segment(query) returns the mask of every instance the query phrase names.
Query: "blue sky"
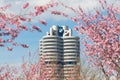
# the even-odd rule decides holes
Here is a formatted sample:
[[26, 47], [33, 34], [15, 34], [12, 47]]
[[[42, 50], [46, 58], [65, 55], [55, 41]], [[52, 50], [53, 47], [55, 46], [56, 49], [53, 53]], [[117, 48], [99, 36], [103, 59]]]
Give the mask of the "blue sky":
[[[58, 16], [50, 15], [48, 11], [36, 19], [41, 19], [48, 21], [48, 25], [46, 26], [39, 24], [35, 18], [34, 22], [32, 23], [41, 27], [42, 32], [40, 32], [40, 33], [36, 31], [32, 33], [30, 32], [26, 32], [26, 31], [21, 33], [16, 40], [17, 42], [22, 43], [28, 44], [30, 47], [31, 48], [27, 49], [20, 47], [15, 47], [13, 51], [10, 51], [12, 52], [5, 50], [7, 49], [3, 47], [2, 49], [0, 46], [0, 65], [7, 64], [5, 63], [10, 64], [18, 64], [22, 62], [22, 57], [24, 56], [27, 60], [28, 56], [28, 53], [29, 49], [32, 53], [36, 52], [39, 46], [39, 41], [42, 37], [42, 36], [46, 35], [46, 32], [50, 30], [48, 29], [53, 25], [66, 25], [70, 27], [68, 28], [73, 28], [73, 26], [77, 24], [74, 23], [70, 20], [61, 16]], [[0, 0], [0, 6], [4, 5], [8, 3], [11, 3], [13, 6], [7, 11], [8, 13], [11, 12], [17, 14], [21, 13], [22, 14], [29, 12], [30, 10], [34, 10], [31, 8], [35, 5], [43, 5], [47, 3], [49, 3], [50, 0], [35, 0], [37, 1], [31, 0], [19, 0], [21, 1], [15, 0]], [[92, 11], [94, 7], [95, 8], [99, 8], [99, 4], [98, 4], [97, 0], [70, 0], [70, 1], [68, 0], [62, 0], [60, 1], [66, 4], [66, 5], [74, 7], [76, 10], [78, 6], [78, 5], [82, 5], [80, 6], [86, 11]], [[71, 16], [75, 16], [75, 14], [74, 14], [70, 11], [62, 7], [57, 7], [59, 8], [53, 8], [53, 10], [57, 10], [65, 12], [65, 13], [70, 15]], [[29, 2], [30, 3], [30, 7], [26, 10], [21, 12], [21, 4], [22, 6], [25, 2]], [[77, 36], [78, 35], [75, 31], [73, 35]], [[107, 1], [111, 1], [113, 0], [109, 0]], [[67, 2], [69, 1], [69, 3]], [[28, 23], [27, 25], [29, 25]], [[36, 55], [37, 57], [37, 54]]]

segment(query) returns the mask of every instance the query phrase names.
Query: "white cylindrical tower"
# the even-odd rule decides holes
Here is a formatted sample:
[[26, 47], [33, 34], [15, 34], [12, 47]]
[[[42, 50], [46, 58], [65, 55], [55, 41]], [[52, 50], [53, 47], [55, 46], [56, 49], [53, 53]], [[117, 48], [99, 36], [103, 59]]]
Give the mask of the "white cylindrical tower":
[[70, 36], [64, 36], [63, 38], [64, 48], [64, 52], [63, 50], [64, 54], [64, 80], [66, 80], [67, 77], [67, 79], [71, 77], [72, 77], [76, 78], [74, 79], [77, 80], [76, 77], [77, 79], [78, 72], [77, 68], [76, 70], [77, 64], [79, 61], [79, 56], [80, 58], [79, 53], [79, 38], [78, 37]]
[[[44, 36], [40, 42], [40, 47], [41, 45], [40, 50], [40, 55], [41, 59], [43, 57], [45, 60], [44, 59], [45, 63], [48, 63], [52, 66], [48, 66], [46, 69], [48, 70], [52, 68], [53, 67], [57, 68], [55, 70], [56, 72], [55, 73], [56, 75], [60, 73], [60, 70], [64, 67], [62, 66], [63, 60], [63, 42], [62, 38], [61, 38], [57, 36], [45, 36], [45, 38]], [[62, 78], [60, 76], [56, 76], [56, 79], [59, 80], [59, 78]], [[52, 74], [47, 74], [50, 75]], [[55, 78], [55, 75], [54, 76]]]

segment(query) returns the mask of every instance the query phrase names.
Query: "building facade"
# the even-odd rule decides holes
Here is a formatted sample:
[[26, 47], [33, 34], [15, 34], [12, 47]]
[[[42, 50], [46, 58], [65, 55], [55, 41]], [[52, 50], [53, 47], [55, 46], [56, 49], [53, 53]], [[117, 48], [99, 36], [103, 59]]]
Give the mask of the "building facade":
[[[75, 76], [78, 76], [80, 71], [77, 69], [76, 71], [76, 66], [80, 66], [77, 64], [80, 62], [79, 47], [79, 37], [73, 36], [72, 35], [72, 31], [70, 28], [69, 30], [67, 26], [58, 27], [60, 26], [53, 26], [50, 28], [50, 32], [47, 32], [45, 37], [44, 35], [43, 37], [40, 41], [39, 50], [40, 54], [40, 58], [44, 57], [46, 59], [44, 59], [46, 63], [57, 65], [56, 66], [55, 74], [57, 75], [58, 73], [58, 76], [53, 76], [56, 77], [56, 80], [65, 80], [72, 77], [72, 78], [76, 78], [71, 80], [78, 80], [76, 79], [77, 77]], [[48, 68], [47, 70], [49, 71], [49, 68], [53, 67], [51, 66], [53, 65], [46, 67]], [[48, 77], [50, 77], [49, 74]]]

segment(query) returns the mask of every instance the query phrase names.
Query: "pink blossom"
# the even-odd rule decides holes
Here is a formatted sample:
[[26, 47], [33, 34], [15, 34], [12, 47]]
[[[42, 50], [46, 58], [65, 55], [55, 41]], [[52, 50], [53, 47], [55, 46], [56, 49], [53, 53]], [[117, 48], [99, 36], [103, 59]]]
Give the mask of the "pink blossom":
[[16, 42], [13, 42], [12, 45], [14, 46], [18, 46], [20, 45]]
[[28, 48], [29, 46], [25, 44], [21, 44], [22, 47], [24, 48]]
[[26, 21], [26, 18], [22, 17], [19, 17], [20, 20], [25, 21]]
[[40, 28], [37, 26], [33, 26], [31, 27], [39, 32], [41, 32]]
[[77, 22], [78, 20], [76, 17], [72, 17], [72, 21]]
[[44, 20], [40, 20], [40, 23], [44, 25], [47, 25], [47, 22]]
[[77, 25], [76, 27], [75, 25], [74, 30], [79, 31], [79, 29]]
[[7, 42], [13, 42], [13, 40], [12, 39], [8, 39]]
[[26, 3], [21, 7], [24, 9], [26, 9], [29, 5], [28, 1], [27, 3]]
[[12, 51], [12, 48], [11, 47], [7, 47], [8, 52], [9, 51]]
[[24, 30], [28, 30], [28, 27], [26, 26], [18, 26], [18, 28], [20, 28]]
[[51, 14], [57, 15], [61, 15], [62, 13], [58, 11], [51, 11]]
[[4, 45], [0, 43], [0, 47], [3, 47]]
[[14, 38], [18, 36], [18, 34], [14, 32], [14, 33], [11, 34], [12, 38]]
[[4, 43], [6, 41], [4, 39], [0, 38], [0, 43]]

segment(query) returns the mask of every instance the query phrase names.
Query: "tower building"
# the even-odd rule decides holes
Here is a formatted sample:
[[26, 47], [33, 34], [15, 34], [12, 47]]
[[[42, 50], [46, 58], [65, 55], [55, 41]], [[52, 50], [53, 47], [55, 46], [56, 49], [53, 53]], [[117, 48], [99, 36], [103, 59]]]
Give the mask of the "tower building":
[[[78, 64], [80, 59], [78, 58], [80, 58], [79, 51], [79, 37], [73, 36], [72, 34], [72, 30], [70, 29], [66, 26], [58, 27], [60, 26], [53, 26], [50, 28], [50, 32], [47, 32], [45, 37], [44, 35], [43, 37], [40, 41], [39, 50], [40, 54], [40, 58], [43, 57], [45, 57], [45, 59], [44, 59], [46, 63], [47, 65], [47, 63], [51, 64], [55, 64], [56, 66], [55, 74], [57, 75], [57, 74], [59, 75], [57, 76], [52, 76], [57, 78], [55, 79], [57, 80], [65, 80], [71, 77], [75, 77], [73, 78], [76, 80], [78, 79], [75, 79], [78, 74], [79, 76], [79, 72], [81, 71], [75, 70], [76, 66], [80, 66]], [[48, 68], [47, 70], [49, 71], [49, 68], [53, 67], [51, 66], [46, 67]], [[48, 77], [50, 77], [49, 74]], [[58, 74], [63, 74], [61, 75]]]

